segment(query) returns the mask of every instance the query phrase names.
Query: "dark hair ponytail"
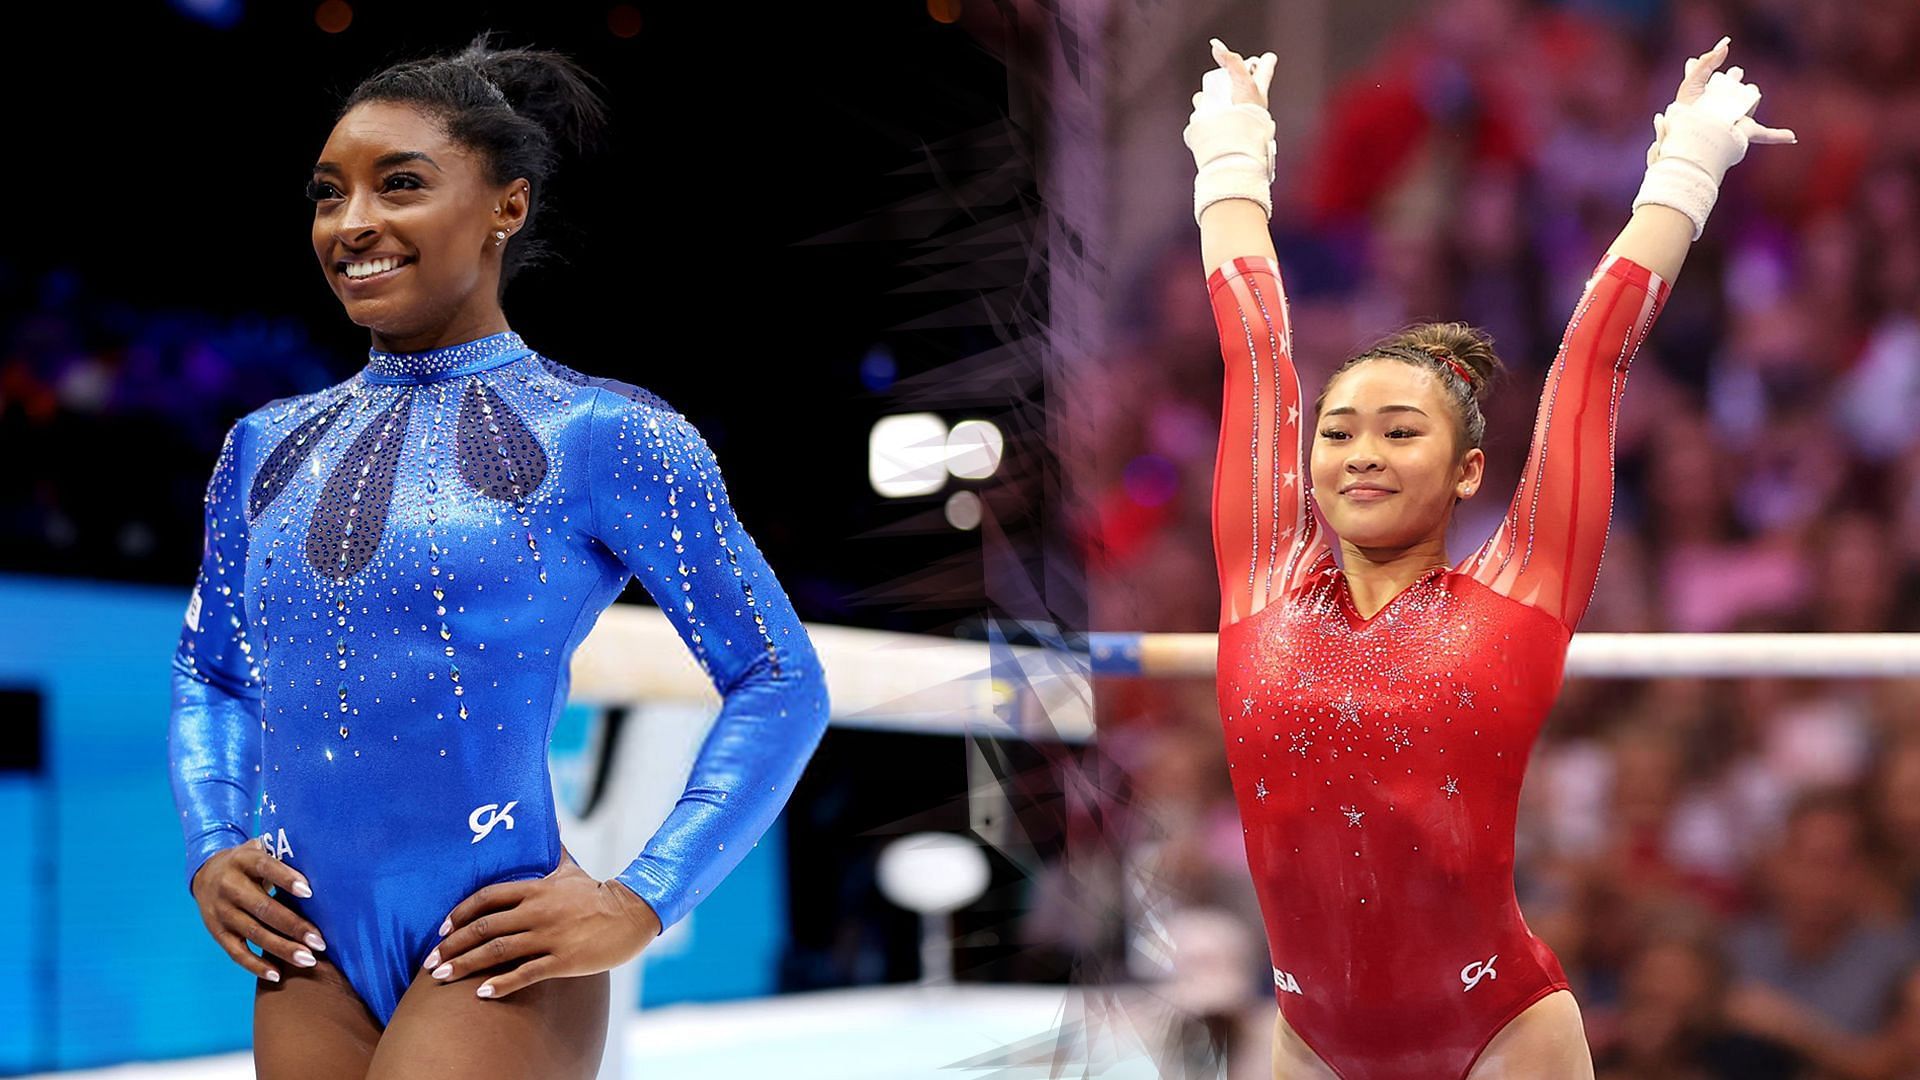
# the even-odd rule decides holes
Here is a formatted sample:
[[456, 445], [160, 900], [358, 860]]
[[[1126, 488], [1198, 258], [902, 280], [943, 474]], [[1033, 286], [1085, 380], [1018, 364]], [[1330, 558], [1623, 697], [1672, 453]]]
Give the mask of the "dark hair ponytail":
[[523, 225], [504, 247], [500, 292], [521, 268], [544, 261], [553, 251], [536, 229], [540, 209], [551, 197], [546, 191], [563, 150], [581, 153], [598, 148], [607, 117], [604, 103], [591, 86], [599, 81], [570, 59], [555, 51], [523, 48], [491, 49], [491, 31], [482, 31], [459, 53], [397, 63], [364, 80], [347, 96], [335, 120], [365, 101], [411, 104], [439, 118], [451, 139], [482, 153], [489, 183], [502, 184], [524, 176], [530, 185], [528, 210]]
[[[1315, 403], [1314, 415], [1319, 416], [1328, 390], [1338, 376], [1359, 363], [1377, 359], [1393, 359], [1434, 372], [1453, 407], [1463, 435], [1462, 451], [1482, 445], [1486, 421], [1479, 405], [1488, 395], [1492, 384], [1504, 370], [1488, 334], [1462, 322], [1418, 324], [1404, 329], [1349, 360], [1329, 376]], [[1448, 358], [1467, 370], [1465, 379]]]

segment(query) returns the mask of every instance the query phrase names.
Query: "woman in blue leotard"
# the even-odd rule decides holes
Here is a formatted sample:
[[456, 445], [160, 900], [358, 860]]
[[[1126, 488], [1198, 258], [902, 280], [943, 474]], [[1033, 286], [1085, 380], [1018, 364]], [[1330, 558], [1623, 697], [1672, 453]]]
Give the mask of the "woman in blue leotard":
[[[733, 512], [713, 453], [689, 420], [646, 389], [586, 374], [538, 353], [509, 328], [500, 303], [504, 284], [539, 251], [531, 237], [559, 145], [591, 136], [603, 112], [579, 68], [553, 52], [489, 49], [485, 34], [458, 55], [396, 65], [350, 94], [312, 172], [313, 248], [332, 290], [373, 340], [366, 367], [340, 385], [262, 405], [229, 430], [207, 489], [204, 556], [174, 658], [169, 762], [187, 848], [186, 882], [210, 931], [234, 959], [256, 974], [255, 1059], [260, 1076], [592, 1076], [606, 1038], [607, 974], [686, 914], [739, 862], [779, 811], [823, 731], [829, 710], [821, 668], [787, 596]], [[631, 577], [642, 581], [725, 698], [684, 794], [646, 848], [616, 878], [596, 882], [561, 850], [547, 762], [548, 737], [567, 698], [570, 656]]]

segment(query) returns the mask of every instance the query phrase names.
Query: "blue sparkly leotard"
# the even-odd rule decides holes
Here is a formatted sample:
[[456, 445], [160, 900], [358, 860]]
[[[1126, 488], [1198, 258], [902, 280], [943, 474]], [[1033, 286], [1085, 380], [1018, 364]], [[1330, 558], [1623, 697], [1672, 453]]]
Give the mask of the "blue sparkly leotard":
[[313, 897], [277, 896], [319, 925], [327, 953], [384, 1026], [455, 905], [486, 884], [543, 877], [560, 864], [561, 848], [548, 768], [549, 737], [568, 696], [570, 658], [601, 612], [638, 576], [725, 698], [683, 795], [645, 849], [618, 877], [672, 926], [736, 865], [779, 812], [825, 727], [829, 708], [820, 664], [787, 596], [734, 515], [711, 449], [688, 420], [646, 389], [590, 377], [532, 351], [512, 331], [419, 354], [371, 353], [366, 368], [340, 385], [262, 406], [228, 431], [207, 489], [203, 559], [173, 661], [169, 759], [185, 837], [187, 883], [209, 855], [255, 836], [310, 881]]

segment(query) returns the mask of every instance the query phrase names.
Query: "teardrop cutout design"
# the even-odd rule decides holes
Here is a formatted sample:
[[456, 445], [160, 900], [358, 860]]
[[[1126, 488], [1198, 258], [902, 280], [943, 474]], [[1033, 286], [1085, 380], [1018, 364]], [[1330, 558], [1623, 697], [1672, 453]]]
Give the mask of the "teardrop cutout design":
[[456, 442], [459, 472], [464, 481], [483, 496], [516, 504], [532, 494], [546, 477], [549, 458], [527, 425], [496, 391], [479, 379], [472, 379], [463, 392], [458, 416]]
[[344, 582], [366, 567], [377, 550], [387, 517], [413, 399], [412, 389], [402, 390], [393, 404], [370, 421], [335, 466], [313, 510], [304, 550], [308, 563], [321, 574]]
[[304, 420], [276, 445], [256, 473], [249, 494], [247, 510], [249, 521], [257, 518], [278, 496], [305, 463], [330, 427], [355, 398], [347, 393]]

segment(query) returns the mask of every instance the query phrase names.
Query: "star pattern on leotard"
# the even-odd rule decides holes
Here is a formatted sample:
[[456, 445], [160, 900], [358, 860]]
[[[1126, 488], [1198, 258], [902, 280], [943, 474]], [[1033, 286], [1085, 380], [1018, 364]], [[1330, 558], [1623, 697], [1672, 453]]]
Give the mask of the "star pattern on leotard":
[[1338, 702], [1331, 703], [1331, 707], [1339, 714], [1335, 726], [1336, 731], [1340, 730], [1345, 724], [1352, 723], [1357, 727], [1359, 723], [1360, 706], [1353, 701], [1351, 691], [1348, 691], [1344, 698]]
[[1254, 793], [1256, 800], [1263, 802], [1269, 797], [1270, 793], [1264, 778], [1259, 778], [1256, 782]]
[[[1514, 840], [1511, 799], [1565, 667], [1565, 626], [1583, 609], [1610, 509], [1611, 429], [1626, 363], [1658, 312], [1667, 284], [1638, 265], [1610, 255], [1583, 298], [1542, 393], [1533, 446], [1506, 519], [1473, 557], [1428, 568], [1371, 616], [1363, 616], [1343, 565], [1341, 541], [1311, 502], [1298, 501], [1317, 481], [1288, 440], [1291, 405], [1308, 417], [1292, 372], [1276, 260], [1236, 260], [1209, 286], [1232, 390], [1222, 416], [1223, 464], [1213, 484], [1215, 522], [1235, 542], [1214, 547], [1224, 593], [1218, 676], [1248, 862], [1279, 972], [1304, 971], [1308, 1000], [1381, 1001], [1404, 991], [1405, 967], [1391, 957], [1460, 955], [1435, 976], [1434, 992], [1460, 995], [1460, 964], [1492, 965], [1495, 942], [1530, 938], [1499, 869]], [[1468, 994], [1534, 992], [1550, 975], [1531, 966]], [[1452, 938], [1468, 922], [1488, 935], [1488, 947], [1469, 955]], [[1259, 686], [1259, 720], [1234, 716], [1235, 693]], [[1594, 388], [1576, 411], [1552, 386]], [[1303, 923], [1341, 931], [1301, 935]], [[1374, 836], [1349, 836], [1365, 827], [1376, 816]], [[1265, 778], [1266, 799], [1247, 777]], [[1487, 798], [1463, 799], [1468, 787]]]
[[1242, 716], [1250, 715], [1253, 708], [1254, 700], [1252, 696], [1246, 696], [1242, 698], [1243, 709]]

